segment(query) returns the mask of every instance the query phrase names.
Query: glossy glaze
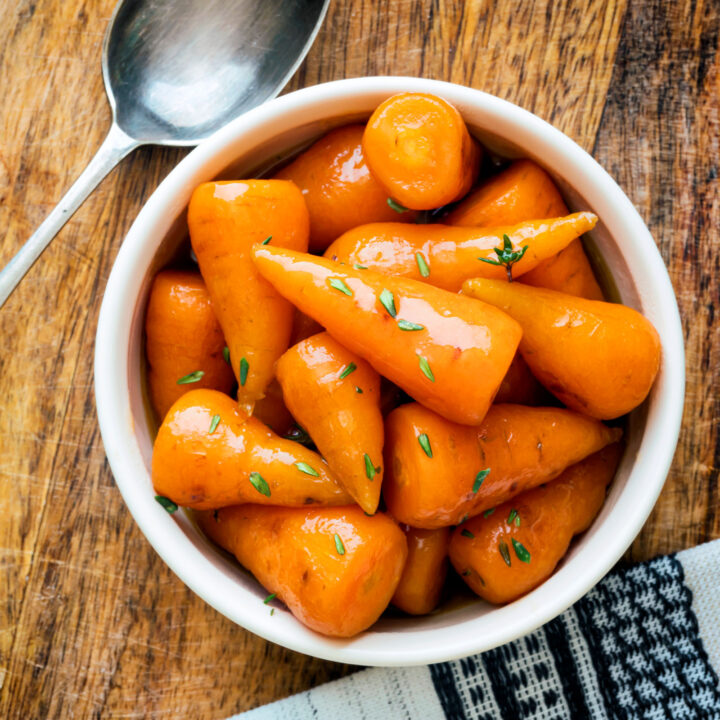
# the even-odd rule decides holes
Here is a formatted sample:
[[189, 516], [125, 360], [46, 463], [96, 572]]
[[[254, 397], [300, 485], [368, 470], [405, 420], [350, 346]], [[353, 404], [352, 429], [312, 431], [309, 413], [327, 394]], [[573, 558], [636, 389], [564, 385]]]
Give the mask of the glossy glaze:
[[[266, 246], [253, 249], [257, 269], [279, 291], [302, 311], [320, 322], [336, 340], [365, 359], [382, 375], [398, 385], [414, 398], [450, 419], [476, 425], [481, 422], [513, 358], [520, 335], [519, 327], [505, 314], [477, 301], [408, 279], [387, 277], [368, 270], [359, 270], [322, 258]], [[385, 288], [393, 292], [398, 316], [393, 318], [379, 301], [380, 295]], [[421, 325], [423, 330], [411, 332], [401, 330], [397, 323], [401, 319]], [[351, 297], [332, 287], [330, 280], [345, 282]], [[424, 358], [432, 370], [434, 381], [421, 371], [420, 358]]]
[[[252, 572], [269, 593], [275, 593], [301, 622], [319, 633], [337, 637], [352, 637], [372, 625], [387, 606], [400, 578], [407, 554], [406, 538], [394, 521], [382, 513], [368, 518], [358, 506], [340, 508], [300, 509], [244, 505], [220, 510], [215, 518], [211, 512], [199, 515], [199, 524], [209, 537], [235, 555], [240, 563]], [[341, 555], [334, 538], [338, 534], [344, 551]]]
[[[275, 505], [304, 506], [313, 504], [342, 505], [351, 502], [350, 496], [338, 485], [320, 456], [297, 443], [279, 437], [255, 418], [247, 416], [230, 397], [212, 390], [193, 390], [179, 399], [166, 416], [157, 434], [152, 456], [152, 481], [157, 494], [167, 497], [179, 505], [199, 509], [211, 509], [246, 502]], [[250, 473], [259, 473], [267, 484], [271, 494], [267, 497], [257, 490], [250, 481]], [[317, 478], [298, 469], [297, 463], [306, 463], [318, 473]], [[220, 418], [213, 432], [209, 432], [215, 416]]]
[[[453, 531], [449, 552], [452, 564], [463, 579], [479, 596], [493, 603], [504, 603], [512, 601], [532, 590], [551, 575], [560, 560], [565, 556], [572, 537], [588, 528], [604, 503], [606, 490], [615, 472], [621, 453], [620, 445], [615, 443], [567, 469], [555, 480], [541, 487], [529, 491], [498, 507], [490, 517], [476, 516]], [[514, 549], [513, 538], [530, 553], [530, 562], [521, 561]], [[502, 541], [507, 546], [510, 565], [502, 558], [499, 546]]]
[[548, 389], [570, 408], [601, 419], [616, 418], [634, 409], [647, 397], [660, 366], [660, 342], [657, 332], [649, 321], [634, 309], [618, 304], [594, 301], [515, 283], [510, 284], [489, 280], [470, 280], [463, 287], [463, 292], [495, 305], [515, 318], [524, 328], [519, 350], [533, 373]]
[[[561, 250], [580, 235], [593, 227], [598, 219], [593, 213], [584, 212], [550, 220], [529, 221], [516, 225], [500, 227], [486, 230], [437, 224], [423, 225], [405, 225], [397, 223], [375, 223], [354, 228], [337, 239], [325, 252], [326, 257], [351, 264], [357, 263], [381, 273], [412, 278], [454, 292], [459, 291], [464, 280], [475, 277], [505, 279], [507, 275], [504, 267], [482, 262], [479, 258], [498, 260], [495, 248], [502, 247], [505, 233], [509, 236], [515, 250], [528, 246], [521, 260], [512, 266], [513, 277], [518, 278]], [[429, 276], [422, 276], [416, 253], [421, 253], [429, 270]]]
[[[525, 490], [555, 478], [566, 468], [619, 438], [622, 431], [568, 410], [556, 408], [533, 408], [509, 404], [492, 406], [480, 427], [469, 427], [449, 422], [415, 402], [397, 408], [386, 418], [386, 474], [383, 493], [389, 512], [399, 521], [415, 527], [434, 528], [458, 524], [466, 515], [472, 517], [505, 501]], [[421, 434], [427, 435], [434, 455], [429, 458], [417, 440]], [[478, 471], [491, 470], [476, 492], [473, 488]]]
[[[377, 372], [364, 360], [341, 345], [324, 331], [307, 339], [289, 349], [277, 363], [277, 376], [286, 403], [295, 419], [308, 433], [338, 480], [365, 511], [371, 514], [377, 510], [384, 470], [382, 450], [384, 441], [383, 420], [380, 408], [380, 378]], [[366, 465], [366, 454], [371, 466], [369, 471]]]

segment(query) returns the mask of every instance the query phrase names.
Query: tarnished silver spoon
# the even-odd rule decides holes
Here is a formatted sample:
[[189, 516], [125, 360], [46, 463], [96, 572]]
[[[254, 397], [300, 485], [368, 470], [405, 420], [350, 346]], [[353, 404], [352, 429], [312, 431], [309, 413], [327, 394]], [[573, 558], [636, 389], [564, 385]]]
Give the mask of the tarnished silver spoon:
[[102, 72], [113, 119], [109, 133], [90, 163], [47, 218], [0, 273], [0, 307], [61, 228], [112, 168], [132, 150], [143, 144], [193, 146], [242, 113], [277, 95], [306, 55], [324, 18], [330, 0], [123, 0], [115, 9], [103, 41]]

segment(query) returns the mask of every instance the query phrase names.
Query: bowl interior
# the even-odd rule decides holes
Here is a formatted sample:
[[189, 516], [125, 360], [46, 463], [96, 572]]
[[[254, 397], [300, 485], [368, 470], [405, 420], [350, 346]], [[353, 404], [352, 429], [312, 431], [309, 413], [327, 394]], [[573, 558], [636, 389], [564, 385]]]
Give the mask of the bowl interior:
[[[96, 363], [96, 392], [102, 433], [113, 471], [131, 512], [162, 557], [187, 584], [224, 615], [268, 639], [309, 654], [345, 662], [380, 665], [432, 663], [488, 649], [531, 630], [555, 616], [589, 589], [619, 558], [643, 524], [661, 488], [677, 439], [683, 391], [682, 343], [677, 310], [667, 274], [649, 233], [627, 198], [601, 168], [571, 140], [527, 112], [483, 93], [448, 84], [400, 78], [369, 78], [314, 87], [277, 99], [247, 114], [194, 151], [166, 179], [143, 210], [123, 245], [110, 280], [99, 324]], [[554, 177], [571, 210], [592, 210], [601, 220], [584, 241], [609, 295], [644, 313], [658, 329], [663, 345], [662, 369], [648, 400], [629, 417], [626, 429], [626, 449], [606, 503], [592, 527], [574, 542], [557, 572], [543, 585], [517, 602], [499, 609], [461, 591], [429, 616], [414, 619], [390, 612], [361, 637], [343, 641], [324, 638], [301, 626], [286, 610], [277, 608], [272, 616], [262, 601], [267, 592], [227, 555], [208, 542], [185, 513], [168, 516], [153, 501], [150, 469], [154, 426], [144, 390], [143, 320], [151, 279], [186, 243], [185, 207], [194, 187], [205, 180], [257, 176], [334, 127], [366, 118], [378, 103], [396, 91], [421, 88], [444, 96], [460, 109], [473, 135], [492, 152], [507, 158], [531, 157]], [[116, 358], [109, 357], [108, 348], [117, 348]]]

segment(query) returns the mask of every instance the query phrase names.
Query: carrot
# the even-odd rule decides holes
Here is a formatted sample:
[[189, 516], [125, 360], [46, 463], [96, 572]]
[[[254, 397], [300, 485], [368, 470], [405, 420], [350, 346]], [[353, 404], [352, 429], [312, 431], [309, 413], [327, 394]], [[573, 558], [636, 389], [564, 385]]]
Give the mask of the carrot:
[[356, 502], [370, 515], [377, 510], [382, 480], [383, 419], [380, 408], [380, 378], [368, 363], [342, 346], [325, 332], [305, 340], [289, 349], [277, 363], [277, 375], [285, 401], [292, 414], [310, 435], [322, 456], [326, 459], [331, 471]]
[[371, 222], [398, 220], [411, 223], [417, 215], [413, 212], [398, 214], [388, 203], [388, 193], [369, 171], [362, 151], [363, 124], [353, 124], [334, 129], [318, 140], [291, 163], [275, 174], [275, 178], [293, 181], [300, 189], [306, 201], [310, 218], [310, 250], [323, 251], [334, 240], [352, 227]]
[[398, 385], [414, 398], [448, 418], [468, 424], [477, 424], [481, 422], [513, 358], [520, 334], [518, 326], [504, 314], [474, 300], [412, 280], [388, 277], [366, 270], [357, 270], [322, 258], [268, 246], [254, 248], [253, 254], [258, 271], [303, 312], [320, 322], [338, 342], [370, 363], [379, 373]]
[[516, 225], [489, 229], [460, 227], [439, 224], [425, 225], [406, 225], [395, 223], [375, 223], [354, 228], [337, 239], [326, 251], [325, 257], [351, 264], [356, 264], [388, 275], [409, 277], [455, 292], [460, 290], [463, 281], [471, 277], [506, 278], [506, 268], [486, 261], [498, 262], [497, 248], [503, 249], [506, 235], [516, 252], [527, 247], [520, 259], [512, 265], [512, 277], [518, 278], [566, 246], [581, 234], [595, 226], [598, 217], [591, 213], [585, 212], [553, 219], [526, 221]]
[[323, 327], [314, 320], [296, 309], [294, 316], [293, 326], [290, 343], [290, 347], [311, 336], [315, 335], [323, 331]]
[[529, 369], [521, 354], [517, 352], [506, 374], [494, 399], [494, 403], [507, 403], [534, 406], [547, 405], [552, 396], [548, 393], [532, 374]]
[[214, 541], [235, 555], [240, 564], [252, 572], [263, 587], [287, 605], [296, 618], [316, 632], [335, 637], [352, 637], [372, 625], [387, 606], [400, 578], [407, 554], [406, 540], [398, 526], [383, 513], [368, 518], [359, 507], [304, 509], [242, 505], [219, 510], [215, 516], [211, 513], [197, 514], [200, 527]]
[[[460, 203], [443, 221], [451, 225], [489, 227], [514, 224], [540, 218], [549, 218], [567, 215], [568, 210], [558, 190], [549, 175], [531, 160], [519, 160], [481, 186]], [[577, 239], [556, 255], [541, 262], [524, 276], [523, 283], [557, 290], [582, 297], [601, 300], [603, 296], [582, 246], [581, 240]]]
[[521, 494], [511, 501], [499, 506], [490, 517], [477, 516], [455, 529], [451, 540], [449, 553], [452, 564], [468, 585], [483, 599], [496, 604], [511, 602], [535, 588], [550, 576], [559, 562], [566, 554], [572, 537], [588, 528], [600, 510], [605, 500], [606, 488], [614, 476], [621, 452], [620, 444], [615, 443], [569, 468], [553, 482]]
[[216, 389], [229, 394], [234, 384], [233, 374], [223, 355], [225, 343], [221, 329], [214, 314], [209, 295], [200, 274], [196, 272], [165, 269], [155, 276], [150, 292], [145, 322], [146, 349], [149, 391], [152, 403], [158, 418], [162, 419], [175, 401], [188, 390], [200, 387]]
[[386, 418], [385, 459], [386, 471], [383, 494], [388, 510], [398, 521], [415, 527], [431, 529], [460, 523], [465, 516], [473, 517], [502, 503], [523, 491], [555, 478], [566, 468], [618, 439], [623, 431], [606, 427], [596, 420], [560, 408], [533, 408], [509, 404], [492, 406], [480, 427], [469, 427], [449, 422], [416, 403], [398, 407]]
[[516, 319], [523, 326], [523, 336], [519, 348], [532, 373], [557, 397], [570, 408], [601, 419], [616, 418], [637, 407], [649, 392], [659, 368], [661, 347], [658, 335], [651, 323], [638, 312], [623, 305], [583, 299], [545, 289], [476, 278], [463, 284], [464, 293], [495, 305]]
[[478, 174], [480, 159], [480, 148], [470, 136], [464, 121], [456, 108], [442, 98], [422, 93], [403, 93], [388, 98], [375, 111], [367, 123], [362, 142], [364, 154], [371, 171], [387, 190], [391, 197], [405, 207], [417, 210], [436, 208], [459, 199], [468, 192]]
[[292, 182], [274, 180], [246, 180], [229, 182], [211, 182], [200, 185], [193, 193], [188, 210], [188, 222], [192, 245], [229, 348], [232, 367], [239, 384], [238, 401], [250, 413], [255, 402], [264, 396], [267, 387], [273, 378], [274, 362], [287, 349], [293, 320], [293, 308], [257, 275], [248, 253], [251, 247], [270, 238], [275, 246], [306, 250], [308, 245], [309, 220], [302, 194]]
[[169, 411], [158, 432], [153, 449], [151, 476], [156, 492], [180, 505], [197, 509], [212, 509], [245, 502], [274, 505], [303, 506], [310, 504], [341, 505], [351, 503], [351, 498], [337, 483], [320, 456], [297, 443], [280, 438], [255, 418], [246, 415], [230, 397], [213, 390], [193, 390], [180, 398]]
[[408, 614], [421, 615], [430, 613], [438, 604], [447, 572], [447, 558], [450, 533], [448, 527], [434, 530], [424, 530], [403, 525], [401, 528], [405, 534], [408, 545], [408, 557], [401, 577], [391, 603]]
[[277, 380], [273, 380], [268, 386], [264, 397], [258, 400], [255, 404], [252, 415], [269, 428], [279, 435], [283, 436], [291, 429], [295, 422], [292, 415], [286, 406], [284, 400], [282, 390]]

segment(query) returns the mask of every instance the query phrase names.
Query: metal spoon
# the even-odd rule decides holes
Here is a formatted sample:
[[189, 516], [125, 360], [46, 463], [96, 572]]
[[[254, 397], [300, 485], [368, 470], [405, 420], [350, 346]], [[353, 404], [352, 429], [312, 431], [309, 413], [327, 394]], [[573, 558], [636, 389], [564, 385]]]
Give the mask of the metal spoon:
[[103, 41], [102, 72], [113, 119], [108, 135], [89, 164], [51, 213], [0, 274], [0, 307], [61, 228], [107, 174], [132, 150], [143, 144], [193, 146], [239, 115], [278, 94], [307, 54], [325, 15], [330, 0], [124, 0], [116, 6]]

